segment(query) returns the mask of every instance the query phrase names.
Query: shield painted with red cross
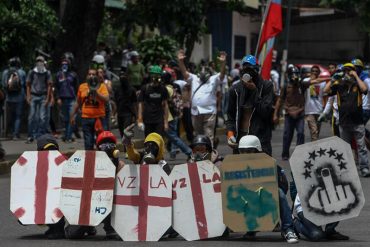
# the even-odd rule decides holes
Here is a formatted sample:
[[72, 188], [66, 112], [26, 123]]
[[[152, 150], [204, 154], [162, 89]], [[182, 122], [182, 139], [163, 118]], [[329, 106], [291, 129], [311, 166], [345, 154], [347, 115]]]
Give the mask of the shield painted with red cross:
[[64, 156], [59, 151], [27, 151], [22, 154], [14, 164], [11, 169], [11, 186], [10, 209], [22, 224], [50, 224], [57, 223], [63, 216], [60, 209], [60, 192], [62, 172], [62, 168], [66, 160]]
[[63, 170], [61, 190], [61, 209], [68, 222], [72, 225], [85, 225], [96, 226], [101, 223], [104, 219], [111, 211], [113, 199], [114, 180], [116, 168], [105, 152], [99, 151], [84, 151], [80, 150], [75, 152], [65, 164]]
[[221, 236], [226, 228], [223, 222], [222, 203], [220, 170], [210, 161], [201, 161], [201, 162], [177, 165], [173, 169], [170, 175], [173, 187], [173, 228], [188, 241], [211, 238]]
[[121, 169], [116, 178], [115, 191], [111, 221], [114, 228], [124, 241], [158, 241], [171, 225], [172, 202], [171, 181], [168, 175], [162, 169], [159, 165], [126, 165]]

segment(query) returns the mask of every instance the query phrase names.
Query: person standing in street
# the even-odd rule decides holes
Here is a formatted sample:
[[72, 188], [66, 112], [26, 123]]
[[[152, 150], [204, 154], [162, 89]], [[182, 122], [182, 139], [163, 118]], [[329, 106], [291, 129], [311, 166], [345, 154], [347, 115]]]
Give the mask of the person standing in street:
[[138, 99], [138, 117], [137, 121], [139, 130], [144, 130], [145, 138], [149, 133], [155, 132], [163, 136], [168, 129], [168, 106], [167, 102], [168, 98], [168, 92], [166, 88], [162, 83], [162, 71], [161, 67], [155, 65], [150, 67], [149, 71], [150, 77], [150, 83], [143, 85], [140, 91]]
[[30, 106], [28, 121], [28, 136], [27, 143], [32, 143], [35, 139], [44, 134], [48, 131], [49, 118], [50, 114], [49, 112], [50, 108], [49, 106], [52, 100], [52, 79], [50, 71], [46, 69], [45, 64], [45, 58], [39, 55], [36, 59], [36, 65], [33, 69], [29, 71], [26, 81], [27, 91], [27, 101]]
[[76, 73], [72, 69], [70, 60], [64, 57], [61, 62], [61, 69], [57, 72], [55, 80], [55, 93], [58, 105], [61, 108], [65, 130], [65, 135], [64, 133], [63, 141], [68, 142], [73, 142], [72, 133], [72, 127], [70, 124], [70, 117], [76, 98], [76, 94], [78, 87], [78, 78]]
[[138, 90], [140, 90], [145, 74], [145, 69], [144, 65], [140, 62], [139, 57], [139, 53], [136, 51], [131, 51], [130, 54], [131, 63], [129, 64], [128, 65], [127, 69], [127, 73], [130, 84]]
[[195, 135], [207, 135], [214, 143], [214, 132], [217, 114], [217, 105], [221, 103], [221, 83], [227, 79], [225, 75], [226, 57], [226, 52], [221, 52], [218, 58], [221, 63], [221, 72], [214, 75], [212, 75], [213, 71], [210, 67], [203, 67], [198, 76], [187, 71], [184, 61], [185, 57], [184, 51], [180, 50], [177, 55], [180, 69], [185, 81], [191, 85], [191, 104], [192, 124], [194, 129]]
[[245, 135], [254, 135], [258, 137], [261, 143], [263, 152], [272, 155], [272, 149], [271, 145], [272, 131], [273, 102], [274, 92], [272, 82], [263, 80], [259, 74], [259, 66], [255, 57], [251, 55], [248, 55], [243, 58], [242, 63], [241, 80], [236, 82], [229, 90], [229, 100], [226, 124], [228, 144], [233, 150], [234, 153], [238, 153], [238, 143], [241, 137]]
[[5, 94], [6, 100], [6, 108], [8, 113], [9, 118], [7, 122], [11, 123], [13, 132], [12, 137], [13, 140], [18, 140], [20, 137], [20, 130], [21, 120], [22, 116], [25, 97], [26, 75], [25, 71], [21, 67], [21, 62], [18, 57], [14, 57], [9, 60], [9, 67], [3, 71], [2, 78], [2, 86]]
[[72, 126], [75, 124], [75, 117], [78, 110], [81, 109], [81, 117], [82, 127], [84, 139], [84, 146], [85, 150], [94, 150], [95, 136], [102, 131], [106, 129], [105, 116], [105, 103], [109, 101], [109, 94], [107, 88], [105, 84], [100, 82], [97, 77], [97, 71], [94, 69], [89, 69], [87, 78], [87, 82], [80, 84], [77, 95], [77, 101], [72, 112], [70, 117]]

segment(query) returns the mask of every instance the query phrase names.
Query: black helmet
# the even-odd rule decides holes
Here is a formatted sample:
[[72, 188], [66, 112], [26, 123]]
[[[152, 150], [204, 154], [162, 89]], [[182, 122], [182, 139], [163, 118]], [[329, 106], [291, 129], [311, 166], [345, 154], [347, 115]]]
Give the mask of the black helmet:
[[292, 74], [296, 74], [299, 75], [300, 71], [299, 70], [296, 66], [292, 65], [291, 64], [288, 68], [288, 72], [287, 70], [288, 76], [294, 75]]
[[207, 147], [207, 151], [210, 152], [212, 152], [212, 145], [211, 141], [209, 137], [205, 135], [197, 135], [193, 140], [190, 146], [192, 148], [193, 148], [198, 145], [205, 145]]

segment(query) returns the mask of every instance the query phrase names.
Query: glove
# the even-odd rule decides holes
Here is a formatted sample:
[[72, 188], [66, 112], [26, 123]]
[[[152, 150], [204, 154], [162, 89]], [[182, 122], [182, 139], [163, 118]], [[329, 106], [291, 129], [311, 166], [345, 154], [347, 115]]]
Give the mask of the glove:
[[238, 142], [237, 144], [235, 136], [231, 136], [227, 139], [229, 147], [233, 148], [231, 149], [236, 149], [238, 146]]
[[125, 145], [131, 145], [131, 140], [134, 135], [134, 133], [133, 129], [135, 125], [135, 123], [134, 123], [130, 125], [123, 130], [122, 143]]
[[320, 122], [320, 123], [324, 121], [326, 121], [326, 114], [325, 113], [321, 113], [319, 117], [318, 118], [318, 122]]
[[139, 130], [144, 132], [145, 128], [144, 124], [142, 122], [138, 122], [138, 124], [137, 125]]

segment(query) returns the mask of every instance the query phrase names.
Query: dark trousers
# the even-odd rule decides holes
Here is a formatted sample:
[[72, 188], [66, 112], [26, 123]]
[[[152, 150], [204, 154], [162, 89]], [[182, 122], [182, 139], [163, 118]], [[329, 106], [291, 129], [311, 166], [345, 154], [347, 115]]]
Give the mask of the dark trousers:
[[292, 140], [294, 133], [294, 129], [296, 129], [297, 135], [297, 140], [296, 145], [299, 145], [304, 144], [304, 118], [303, 116], [298, 118], [293, 118], [286, 114], [285, 119], [284, 127], [283, 140], [283, 146], [282, 157], [289, 157], [289, 150]]
[[193, 134], [193, 130], [191, 114], [191, 109], [187, 107], [185, 108], [183, 108], [183, 115], [182, 120], [183, 124], [186, 134], [187, 140], [190, 142], [192, 142], [194, 137]]
[[144, 123], [145, 129], [144, 131], [145, 137], [151, 133], [155, 132], [156, 133], [157, 133], [163, 137], [164, 135], [164, 126], [163, 122], [159, 122], [161, 123]]

